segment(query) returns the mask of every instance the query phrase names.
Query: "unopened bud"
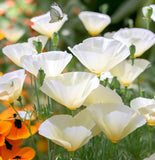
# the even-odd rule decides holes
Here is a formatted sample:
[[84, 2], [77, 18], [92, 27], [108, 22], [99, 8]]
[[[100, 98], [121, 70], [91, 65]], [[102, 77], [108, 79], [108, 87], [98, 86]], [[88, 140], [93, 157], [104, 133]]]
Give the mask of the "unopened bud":
[[147, 9], [146, 18], [151, 19], [152, 13], [153, 13], [153, 9], [150, 7], [148, 8]]
[[41, 69], [40, 68], [37, 76], [39, 80], [40, 85], [42, 86], [44, 79], [46, 74], [45, 74], [44, 70]]
[[52, 46], [55, 47], [57, 47], [59, 42], [59, 37], [58, 33], [55, 32], [55, 34], [54, 32], [51, 38], [52, 42]]
[[33, 41], [33, 45], [34, 45], [36, 50], [37, 50], [38, 53], [41, 53], [42, 49], [42, 43], [39, 41]]
[[130, 57], [132, 61], [132, 65], [134, 65], [134, 55], [136, 51], [136, 49], [135, 45], [132, 44], [129, 48], [130, 52]]

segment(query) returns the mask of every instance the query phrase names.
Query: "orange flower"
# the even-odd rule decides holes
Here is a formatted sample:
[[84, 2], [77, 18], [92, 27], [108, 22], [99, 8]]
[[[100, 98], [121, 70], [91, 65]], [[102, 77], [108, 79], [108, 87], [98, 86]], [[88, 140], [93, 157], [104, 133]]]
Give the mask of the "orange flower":
[[12, 126], [10, 122], [4, 121], [0, 121], [0, 146], [3, 146], [5, 143], [5, 137], [9, 132], [11, 128], [11, 126]]
[[[7, 137], [7, 138], [12, 140], [25, 139], [31, 136], [28, 129], [26, 127], [20, 119], [16, 118], [15, 120], [11, 121], [12, 125], [12, 127], [8, 136]], [[32, 134], [34, 134], [38, 131], [39, 125], [38, 121], [35, 125], [31, 125], [31, 126], [29, 125], [27, 120], [26, 120], [24, 121], [27, 126], [30, 127]]]
[[33, 159], [35, 155], [35, 151], [31, 148], [29, 147], [19, 148], [19, 146], [22, 142], [22, 140], [13, 141], [8, 139], [5, 139], [5, 145], [1, 147], [0, 148], [0, 154], [2, 159], [5, 160], [29, 160]]

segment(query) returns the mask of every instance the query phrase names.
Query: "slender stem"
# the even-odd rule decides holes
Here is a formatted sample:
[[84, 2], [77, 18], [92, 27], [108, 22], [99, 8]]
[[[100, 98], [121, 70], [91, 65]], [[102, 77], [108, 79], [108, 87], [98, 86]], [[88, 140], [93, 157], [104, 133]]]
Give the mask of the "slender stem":
[[69, 160], [73, 160], [74, 158], [74, 150], [73, 152], [69, 152]]
[[51, 148], [51, 140], [48, 140], [48, 159], [51, 160], [52, 159]]
[[141, 96], [141, 92], [140, 79], [140, 75], [137, 80], [138, 80], [138, 92], [139, 96]]
[[147, 17], [146, 22], [146, 27], [149, 31], [150, 25], [150, 21]]
[[50, 109], [50, 112], [53, 112], [52, 100], [53, 99], [48, 96], [48, 105]]
[[30, 134], [33, 146], [35, 149], [37, 153], [37, 155], [39, 159], [39, 160], [43, 160], [42, 159], [38, 150], [35, 144], [35, 143], [32, 132], [31, 133], [31, 128], [28, 127], [25, 122], [21, 117], [17, 110], [15, 108], [13, 102], [11, 105], [14, 110], [19, 117], [22, 122], [29, 132]]
[[34, 78], [35, 89], [37, 100], [38, 110], [39, 114], [41, 111], [39, 99], [38, 91], [36, 79]]
[[149, 134], [148, 132], [149, 145], [149, 150], [151, 154], [152, 148], [152, 135], [151, 126], [148, 125], [147, 127], [148, 129]]
[[105, 156], [106, 145], [107, 143], [107, 138], [105, 138], [103, 150], [103, 153], [102, 160], [104, 160]]

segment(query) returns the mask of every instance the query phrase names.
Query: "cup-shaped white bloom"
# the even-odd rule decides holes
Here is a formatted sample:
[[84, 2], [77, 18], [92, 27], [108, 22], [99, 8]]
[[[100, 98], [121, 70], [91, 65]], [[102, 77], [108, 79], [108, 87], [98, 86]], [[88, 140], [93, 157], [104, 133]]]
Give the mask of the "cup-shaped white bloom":
[[11, 28], [9, 29], [4, 29], [3, 31], [5, 35], [6, 39], [12, 43], [16, 43], [24, 34], [25, 32], [26, 31], [20, 28]]
[[99, 80], [96, 75], [90, 73], [84, 72], [68, 72], [55, 77], [52, 77], [45, 81], [40, 89], [46, 94], [61, 104], [72, 110], [74, 110], [82, 105], [87, 96], [88, 96], [93, 89], [97, 88], [99, 84]]
[[136, 50], [136, 51], [134, 55], [135, 57], [139, 57], [140, 56], [147, 50], [152, 46], [155, 44], [155, 34], [149, 30], [140, 28], [123, 28], [125, 29], [121, 29], [114, 34], [113, 38], [120, 41], [125, 44], [129, 47], [133, 44], [134, 46], [135, 44]]
[[100, 13], [88, 11], [82, 11], [84, 12], [80, 12], [79, 17], [86, 29], [91, 36], [95, 36], [99, 34], [108, 26], [111, 21], [111, 19], [108, 15]]
[[86, 99], [84, 103], [84, 105], [88, 106], [92, 104], [103, 103], [123, 103], [121, 98], [115, 91], [110, 89], [110, 88], [102, 86], [103, 85], [99, 85], [99, 87], [98, 87], [91, 92]]
[[7, 73], [2, 76], [0, 76], [0, 100], [8, 101], [10, 103], [14, 102], [14, 100], [15, 100], [20, 96], [22, 89], [25, 78], [26, 77], [25, 70], [21, 69], [19, 70]]
[[68, 52], [56, 51], [49, 51], [51, 52], [46, 52], [39, 54], [27, 56], [24, 60], [22, 64], [22, 67], [26, 70], [33, 74], [33, 75], [37, 76], [38, 73], [40, 69], [44, 70], [45, 74], [46, 74], [46, 78], [48, 77], [55, 76], [59, 75], [63, 70], [69, 62], [71, 60], [72, 56], [73, 55], [66, 53]]
[[33, 48], [35, 49], [35, 47], [33, 43], [33, 41], [40, 42], [42, 43], [42, 50], [44, 48], [48, 40], [48, 37], [46, 36], [40, 35], [38, 36], [29, 38], [28, 41], [28, 42], [32, 47]]
[[148, 11], [148, 8], [152, 8], [153, 11], [151, 17], [152, 20], [155, 21], [155, 5], [151, 4], [153, 5], [146, 6], [142, 8], [143, 16], [144, 14], [145, 18]]
[[3, 48], [2, 51], [7, 57], [17, 65], [20, 67], [21, 67], [21, 64], [25, 57], [29, 55], [36, 54], [37, 54], [37, 51], [32, 48], [32, 46], [28, 43], [17, 43], [15, 44], [9, 45]]
[[147, 124], [151, 126], [155, 126], [155, 101], [154, 99], [150, 99], [141, 97], [139, 97], [134, 99], [130, 102], [131, 108], [132, 108], [138, 112], [138, 113], [142, 114], [145, 118], [147, 122]]
[[110, 71], [112, 75], [117, 77], [122, 85], [127, 86], [128, 86], [143, 72], [150, 64], [150, 62], [144, 59], [135, 59], [134, 61], [134, 65], [132, 65], [132, 61], [130, 60], [125, 60], [120, 63], [112, 69]]
[[155, 153], [154, 153], [149, 157], [142, 160], [155, 160]]
[[50, 16], [50, 12], [47, 12], [47, 13], [40, 16], [34, 17], [30, 20], [33, 22], [32, 28], [41, 34], [42, 34], [49, 37], [50, 38], [53, 34], [54, 32], [58, 32], [67, 19], [68, 19], [66, 14], [64, 14], [63, 18], [60, 20], [56, 22], [52, 23], [50, 23], [51, 18]]
[[81, 43], [77, 45], [76, 45], [72, 48], [73, 49], [69, 48], [74, 55], [78, 58], [83, 65], [87, 67], [90, 71], [99, 75], [100, 75], [108, 71], [129, 56], [130, 53], [128, 48], [125, 45], [118, 41], [113, 39], [109, 39], [102, 37], [93, 37], [85, 40]]
[[104, 132], [107, 137], [108, 138], [114, 143], [116, 143], [123, 138], [132, 132], [139, 127], [140, 127], [146, 123], [146, 122], [143, 116], [139, 114], [135, 111], [129, 107], [122, 104], [116, 103], [107, 103], [103, 104], [93, 104], [86, 108], [90, 111], [90, 112], [93, 118], [102, 131]]
[[76, 150], [87, 143], [91, 137], [92, 138], [95, 135], [100, 132], [100, 129], [96, 130], [96, 124], [91, 117], [86, 109], [84, 110], [83, 110], [74, 117], [73, 117], [70, 115], [57, 115], [50, 118], [44, 121], [40, 126], [39, 130], [39, 134], [47, 138], [52, 140], [55, 143], [63, 147], [69, 151], [74, 151]]

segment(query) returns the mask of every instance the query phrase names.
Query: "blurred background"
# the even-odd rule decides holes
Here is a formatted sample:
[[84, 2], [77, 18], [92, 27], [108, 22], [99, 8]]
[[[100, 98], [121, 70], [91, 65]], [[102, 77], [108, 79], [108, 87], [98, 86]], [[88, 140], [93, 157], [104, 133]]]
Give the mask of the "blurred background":
[[[68, 16], [68, 21], [64, 25], [59, 32], [60, 40], [60, 46], [59, 44], [61, 50], [66, 50], [69, 52], [67, 48], [69, 46], [73, 46], [78, 43], [82, 42], [84, 39], [89, 37], [88, 33], [79, 19], [78, 14], [82, 11], [90, 11], [101, 12], [109, 15], [112, 19], [111, 24], [99, 35], [102, 36], [107, 32], [117, 31], [121, 28], [127, 27], [131, 27], [146, 28], [146, 23], [143, 17], [142, 12], [142, 7], [152, 4], [155, 4], [155, 0], [54, 0], [59, 4], [65, 14], [66, 13]], [[31, 29], [31, 23], [30, 19], [35, 16], [43, 14], [50, 10], [51, 3], [54, 1], [50, 0], [0, 0], [0, 30], [2, 29], [18, 27], [19, 28], [24, 29], [25, 33], [22, 37], [18, 42], [26, 42], [28, 38], [34, 36], [38, 35], [38, 33]], [[148, 69], [147, 69], [143, 75], [143, 81], [144, 81], [143, 85], [144, 89], [148, 91], [148, 94], [153, 95], [155, 88], [155, 45], [140, 57], [150, 60], [152, 62], [152, 66]], [[10, 65], [10, 61], [3, 55], [1, 49], [6, 45], [11, 43], [6, 39], [0, 40], [0, 71], [4, 73], [17, 68], [14, 64]], [[81, 64], [77, 63], [76, 58], [71, 63], [69, 67], [73, 69], [68, 69], [68, 71], [75, 70], [81, 70]], [[150, 30], [155, 33], [155, 22], [152, 21], [150, 24]]]

